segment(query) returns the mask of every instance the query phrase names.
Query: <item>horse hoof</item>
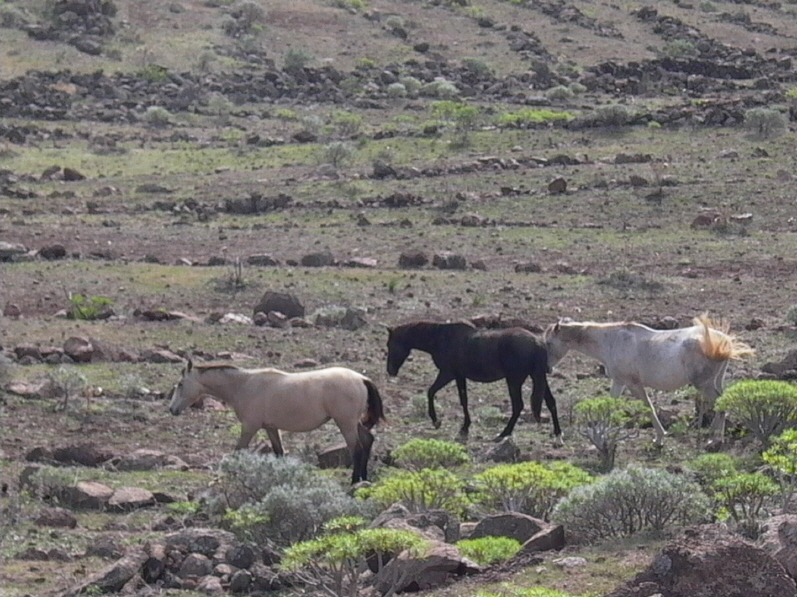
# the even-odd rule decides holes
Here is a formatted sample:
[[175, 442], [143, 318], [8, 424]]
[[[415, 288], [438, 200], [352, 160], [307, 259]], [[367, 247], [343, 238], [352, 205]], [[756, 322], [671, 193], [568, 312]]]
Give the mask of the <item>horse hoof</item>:
[[433, 426], [435, 429], [439, 429], [441, 426], [441, 421], [437, 420], [438, 421], [433, 421]]

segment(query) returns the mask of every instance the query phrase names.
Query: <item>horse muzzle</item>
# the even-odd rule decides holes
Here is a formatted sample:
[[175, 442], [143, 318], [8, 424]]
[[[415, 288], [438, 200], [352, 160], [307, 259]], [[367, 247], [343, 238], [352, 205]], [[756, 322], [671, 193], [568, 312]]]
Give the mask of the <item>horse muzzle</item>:
[[172, 406], [170, 406], [169, 409], [170, 413], [175, 416], [180, 415], [182, 411], [182, 409], [178, 407]]

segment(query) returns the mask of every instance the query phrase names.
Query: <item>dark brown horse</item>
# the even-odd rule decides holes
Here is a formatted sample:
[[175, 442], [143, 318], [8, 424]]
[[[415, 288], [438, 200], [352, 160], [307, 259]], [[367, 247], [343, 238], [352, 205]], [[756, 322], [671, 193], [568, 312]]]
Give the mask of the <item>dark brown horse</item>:
[[543, 399], [551, 414], [555, 437], [561, 442], [561, 430], [558, 419], [556, 403], [547, 382], [548, 356], [544, 342], [526, 329], [517, 327], [498, 330], [481, 330], [469, 322], [441, 323], [429, 321], [417, 321], [389, 328], [387, 370], [389, 376], [395, 376], [413, 348], [429, 353], [440, 372], [428, 391], [428, 413], [435, 427], [441, 426], [434, 407], [435, 393], [452, 381], [456, 383], [465, 418], [459, 435], [467, 436], [471, 422], [468, 407], [466, 380], [489, 383], [505, 378], [511, 398], [512, 414], [504, 430], [497, 436], [496, 440], [510, 436], [523, 408], [522, 385], [527, 377], [531, 377], [533, 384], [531, 400], [533, 417], [539, 423]]

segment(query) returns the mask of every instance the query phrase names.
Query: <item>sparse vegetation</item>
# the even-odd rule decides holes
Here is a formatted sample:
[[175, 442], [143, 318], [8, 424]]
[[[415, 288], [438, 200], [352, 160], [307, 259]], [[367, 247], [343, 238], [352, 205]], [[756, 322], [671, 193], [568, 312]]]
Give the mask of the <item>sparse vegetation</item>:
[[576, 424], [579, 433], [588, 439], [597, 449], [601, 462], [601, 471], [610, 472], [614, 466], [616, 452], [620, 442], [638, 436], [638, 430], [637, 425], [642, 405], [637, 401], [631, 401], [620, 398], [602, 397], [582, 401], [575, 405]]
[[466, 557], [481, 565], [485, 566], [507, 560], [513, 556], [520, 550], [521, 546], [520, 542], [515, 539], [507, 537], [500, 537], [488, 536], [474, 539], [461, 540], [456, 544], [461, 553]]
[[568, 496], [558, 503], [552, 515], [553, 520], [566, 526], [573, 535], [588, 541], [593, 541], [616, 537], [630, 536], [644, 530], [662, 531], [672, 525], [690, 524], [706, 520], [709, 513], [709, 500], [696, 484], [681, 476], [659, 470], [632, 466], [622, 470], [617, 470], [591, 484], [575, 488]]
[[[0, 85], [1, 303], [0, 394], [3, 477], [0, 584], [9, 595], [65, 594], [113, 561], [79, 556], [102, 535], [135, 550], [176, 533], [221, 526], [256, 544], [253, 576], [264, 569], [266, 541], [278, 537], [280, 551], [298, 536], [313, 541], [340, 534], [334, 547], [348, 548], [387, 501], [349, 498], [349, 472], [334, 422], [310, 433], [283, 433], [286, 452], [309, 464], [282, 475], [278, 463], [263, 476], [283, 479], [277, 488], [258, 478], [259, 463], [238, 472], [255, 491], [242, 501], [227, 504], [228, 477], [219, 464], [237, 440], [234, 414], [208, 399], [174, 419], [166, 397], [186, 359], [254, 367], [348, 366], [375, 379], [385, 402], [387, 421], [377, 426], [370, 480], [377, 492], [400, 467], [416, 474], [440, 460], [443, 476], [397, 482], [391, 497], [418, 505], [416, 519], [440, 520], [423, 508], [443, 503], [469, 524], [515, 500], [542, 517], [579, 485], [562, 465], [598, 470], [598, 454], [580, 433], [575, 405], [604, 395], [609, 384], [594, 359], [570, 354], [549, 378], [564, 425], [564, 446], [553, 445], [546, 410], [541, 425], [531, 421], [527, 383], [524, 408], [511, 442], [490, 442], [506, 422], [509, 406], [504, 382], [468, 384], [473, 425], [463, 450], [395, 458], [410, 439], [453, 440], [463, 419], [454, 383], [439, 392], [440, 429], [428, 421], [426, 394], [435, 372], [428, 356], [415, 350], [396, 379], [385, 375], [383, 327], [416, 318], [472, 319], [480, 325], [544, 326], [561, 318], [685, 325], [703, 307], [726, 318], [760, 357], [729, 364], [727, 379], [793, 377], [794, 297], [787, 275], [795, 252], [792, 142], [797, 94], [787, 53], [764, 51], [793, 46], [794, 4], [681, 3], [668, 7], [582, 2], [550, 14], [546, 3], [451, 0], [367, 5], [363, 0], [146, 2], [67, 2], [0, 0]], [[709, 497], [707, 521], [749, 534], [793, 494], [792, 440], [776, 429], [765, 446], [731, 413], [721, 454], [703, 454], [705, 434], [693, 427], [695, 389], [653, 395], [670, 434], [661, 448], [650, 447], [647, 433], [620, 441], [615, 468], [639, 462], [697, 483]], [[571, 544], [564, 555], [585, 556], [586, 566], [566, 569], [554, 562], [510, 572], [520, 560], [500, 569], [507, 582], [483, 584], [478, 576], [441, 591], [505, 597], [603, 596], [634, 575], [681, 530], [667, 530], [592, 548]], [[106, 467], [45, 467], [54, 487], [85, 480], [162, 492], [180, 501], [128, 512], [75, 510], [77, 529], [34, 526], [45, 494], [19, 493], [16, 482], [56, 451], [89, 441], [115, 455]], [[265, 290], [294, 294], [310, 315], [247, 322]], [[64, 289], [113, 300], [113, 317], [67, 318]], [[445, 251], [461, 254], [473, 267], [463, 271], [399, 265], [399, 254], [429, 256]], [[67, 5], [120, 7], [108, 35], [93, 35], [90, 15], [41, 11]], [[475, 480], [496, 466], [490, 458], [515, 458], [529, 473], [491, 491]], [[362, 306], [368, 325], [356, 330], [316, 326], [317, 314], [337, 312]], [[51, 412], [64, 399], [49, 378], [63, 363], [86, 378], [71, 389], [66, 414]], [[130, 453], [140, 448], [162, 450], [165, 469], [122, 471]], [[67, 365], [66, 343], [78, 336], [95, 345], [90, 362]], [[786, 128], [744, 117], [750, 108], [766, 108], [786, 117]], [[595, 118], [603, 106], [623, 105], [629, 116], [610, 126]], [[334, 255], [334, 266], [310, 268], [302, 258], [317, 251]], [[323, 152], [337, 141], [350, 144], [351, 158], [327, 160]], [[34, 563], [15, 556], [27, 549], [59, 550]], [[330, 580], [329, 544], [313, 558]], [[755, 56], [740, 43], [755, 36], [768, 40]], [[513, 272], [519, 263], [538, 263], [542, 270], [520, 276]], [[556, 177], [567, 181], [566, 194], [546, 192]], [[342, 585], [284, 588], [318, 594]], [[47, 259], [45, 249], [58, 243], [67, 254]], [[342, 512], [364, 520], [322, 522]], [[180, 555], [174, 550], [167, 565], [176, 576]], [[51, 492], [46, 505], [72, 506]], [[370, 577], [359, 558], [350, 569]], [[269, 579], [258, 579], [249, 592], [262, 591]], [[268, 567], [276, 580], [295, 578]], [[765, 69], [750, 69], [763, 56]]]
[[763, 446], [767, 446], [772, 437], [781, 433], [797, 421], [797, 386], [787, 382], [774, 380], [746, 380], [738, 382], [727, 388], [717, 401], [716, 406], [718, 410], [726, 411], [749, 431]]
[[469, 462], [470, 458], [465, 449], [461, 444], [435, 439], [412, 439], [395, 450], [392, 455], [398, 466], [413, 470], [445, 468], [449, 469]]
[[781, 112], [777, 110], [768, 108], [753, 108], [745, 112], [745, 125], [747, 129], [760, 138], [764, 139], [776, 136], [784, 132], [787, 128], [788, 121], [785, 115]]
[[324, 523], [340, 516], [362, 514], [363, 503], [348, 497], [337, 482], [321, 475], [312, 467], [292, 457], [278, 458], [242, 451], [225, 458], [220, 465], [218, 491], [210, 505], [210, 511], [219, 521], [246, 539], [258, 542], [274, 541], [284, 546], [312, 538], [320, 532]]

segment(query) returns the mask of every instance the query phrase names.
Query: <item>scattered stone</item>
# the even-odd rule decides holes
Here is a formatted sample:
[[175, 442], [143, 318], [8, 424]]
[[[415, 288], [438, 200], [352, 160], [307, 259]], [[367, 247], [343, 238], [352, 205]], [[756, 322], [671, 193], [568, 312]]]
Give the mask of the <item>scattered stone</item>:
[[121, 512], [125, 512], [155, 505], [156, 501], [154, 496], [151, 491], [142, 488], [134, 487], [122, 487], [115, 490], [107, 503], [108, 509], [114, 511]]
[[108, 450], [104, 449], [92, 442], [84, 442], [84, 443], [57, 448], [52, 451], [52, 459], [57, 462], [69, 465], [79, 465], [89, 467], [96, 467], [113, 458], [114, 454]]
[[99, 482], [87, 481], [80, 481], [75, 486], [65, 488], [61, 493], [61, 499], [63, 504], [74, 509], [98, 510], [103, 509], [114, 492], [111, 488]]
[[518, 273], [538, 273], [542, 271], [542, 267], [536, 262], [526, 261], [528, 262], [522, 262], [515, 265], [514, 271]]
[[684, 596], [695, 597], [711, 597], [737, 595], [748, 597], [797, 597], [797, 588], [782, 564], [764, 550], [739, 537], [709, 525], [686, 530], [684, 536], [669, 544], [657, 555], [649, 566], [632, 580], [611, 592], [605, 597], [634, 597], [659, 593], [666, 597]]
[[463, 270], [467, 269], [467, 261], [464, 256], [447, 251], [443, 251], [435, 254], [432, 262], [433, 266], [439, 269], [450, 270]]
[[61, 244], [54, 244], [43, 247], [38, 251], [38, 255], [42, 258], [48, 260], [59, 260], [65, 258], [67, 254], [66, 248]]
[[548, 183], [547, 187], [548, 193], [553, 195], [560, 194], [564, 194], [567, 189], [567, 183], [565, 179], [561, 177], [558, 177]]
[[334, 265], [335, 261], [334, 257], [330, 251], [323, 251], [321, 252], [311, 253], [303, 256], [300, 261], [301, 265], [307, 267], [322, 267]]
[[34, 522], [38, 526], [61, 528], [68, 528], [73, 529], [77, 527], [77, 520], [71, 512], [63, 508], [45, 508], [40, 511]]
[[407, 269], [421, 268], [429, 263], [429, 258], [427, 254], [422, 251], [416, 250], [402, 252], [399, 257], [399, 267]]
[[268, 254], [254, 254], [256, 255], [251, 255], [246, 258], [246, 264], [254, 266], [260, 266], [264, 267], [269, 266], [279, 266], [279, 261], [272, 256]]
[[91, 362], [95, 351], [93, 344], [89, 338], [80, 336], [74, 336], [69, 338], [64, 342], [63, 347], [64, 353], [77, 363], [87, 363]]
[[127, 582], [139, 573], [148, 556], [144, 550], [139, 548], [133, 548], [122, 558], [105, 569], [93, 575], [84, 582], [63, 593], [61, 597], [76, 597], [87, 594], [114, 593], [121, 590]]
[[266, 291], [253, 309], [253, 313], [263, 312], [267, 314], [273, 311], [282, 313], [288, 318], [300, 317], [305, 317], [305, 308], [299, 298], [292, 294], [273, 291]]
[[83, 174], [75, 169], [70, 167], [63, 167], [63, 180], [67, 182], [72, 182], [85, 180], [87, 177]]

